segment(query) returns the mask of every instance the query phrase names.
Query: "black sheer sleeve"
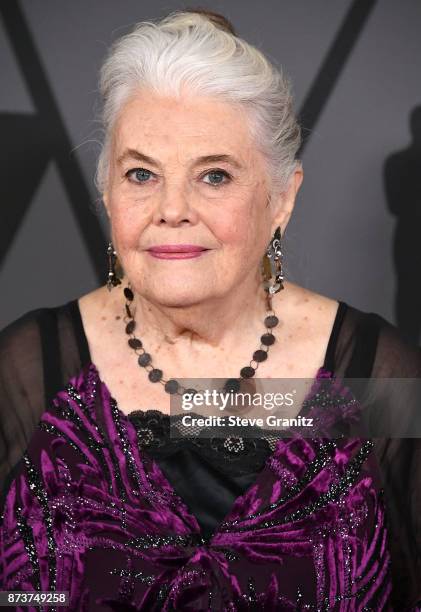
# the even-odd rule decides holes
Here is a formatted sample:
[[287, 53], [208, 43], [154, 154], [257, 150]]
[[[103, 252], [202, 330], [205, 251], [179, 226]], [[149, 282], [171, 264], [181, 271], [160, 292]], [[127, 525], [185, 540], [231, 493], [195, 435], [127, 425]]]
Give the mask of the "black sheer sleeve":
[[[391, 384], [381, 385], [381, 380], [377, 386], [380, 395], [379, 408], [372, 417], [381, 420], [388, 432], [402, 431], [402, 437], [381, 437], [376, 440], [376, 452], [382, 470], [390, 528], [390, 542], [394, 591], [395, 609], [405, 610], [407, 606], [421, 604], [421, 435], [420, 431], [421, 411], [421, 348], [409, 345], [404, 341], [396, 328], [380, 317], [376, 317], [379, 329], [377, 348], [373, 365], [372, 380], [381, 379], [390, 379]], [[405, 386], [393, 384], [394, 379], [409, 379]]]
[[357, 396], [362, 399], [369, 431], [375, 432], [375, 450], [382, 474], [389, 525], [389, 543], [392, 561], [393, 591], [393, 602], [396, 610], [412, 610], [415, 605], [421, 602], [421, 376], [421, 348], [407, 343], [396, 327], [377, 314], [364, 312], [349, 306], [336, 344], [333, 362], [335, 375], [345, 379], [367, 379], [364, 387], [358, 388]]
[[33, 432], [42, 414], [55, 394], [65, 385], [69, 378], [77, 373], [88, 358], [87, 348], [80, 333], [80, 316], [77, 309], [77, 302], [72, 302], [58, 308], [40, 309], [29, 312], [4, 329], [0, 334], [0, 489], [2, 501], [8, 483], [13, 477], [14, 468], [26, 449]]

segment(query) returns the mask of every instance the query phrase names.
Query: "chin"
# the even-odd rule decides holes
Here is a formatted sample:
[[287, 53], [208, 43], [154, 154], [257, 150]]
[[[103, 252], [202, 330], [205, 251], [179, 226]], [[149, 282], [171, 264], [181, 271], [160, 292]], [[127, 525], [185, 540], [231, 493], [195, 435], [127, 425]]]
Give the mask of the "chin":
[[195, 287], [187, 283], [181, 286], [178, 282], [176, 286], [169, 283], [162, 283], [161, 285], [153, 287], [150, 291], [144, 291], [143, 293], [147, 299], [164, 306], [173, 307], [184, 307], [196, 304], [212, 296], [209, 296], [209, 288], [203, 287]]
[[203, 298], [191, 296], [179, 295], [170, 295], [166, 294], [165, 296], [154, 296], [153, 301], [158, 304], [165, 307], [178, 308], [184, 308], [198, 304], [203, 301]]

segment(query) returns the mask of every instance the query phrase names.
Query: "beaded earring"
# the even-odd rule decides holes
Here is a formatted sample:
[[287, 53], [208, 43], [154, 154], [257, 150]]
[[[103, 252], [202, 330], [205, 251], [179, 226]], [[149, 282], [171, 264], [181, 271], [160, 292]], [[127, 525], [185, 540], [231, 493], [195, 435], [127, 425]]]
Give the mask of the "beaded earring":
[[264, 287], [268, 294], [272, 295], [284, 289], [283, 281], [284, 281], [282, 266], [283, 255], [281, 247], [281, 234], [280, 227], [278, 227], [275, 232], [273, 237], [269, 244], [266, 252], [263, 258], [262, 265], [262, 273], [264, 281]]
[[107, 280], [106, 284], [109, 291], [111, 291], [113, 287], [118, 286], [121, 282], [117, 275], [116, 271], [116, 267], [117, 257], [116, 252], [111, 241], [110, 241], [107, 249], [108, 263], [108, 271]]

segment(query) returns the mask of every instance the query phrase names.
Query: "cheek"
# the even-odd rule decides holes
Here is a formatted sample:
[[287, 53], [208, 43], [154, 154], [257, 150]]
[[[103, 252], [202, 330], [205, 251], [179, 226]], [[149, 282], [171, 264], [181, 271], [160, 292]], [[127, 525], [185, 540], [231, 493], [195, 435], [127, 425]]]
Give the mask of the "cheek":
[[238, 251], [251, 252], [255, 250], [259, 250], [264, 236], [267, 225], [267, 221], [264, 210], [258, 205], [258, 201], [252, 199], [245, 203], [243, 202], [240, 206], [232, 207], [229, 214], [222, 214], [214, 220], [213, 225], [215, 233], [222, 244], [228, 249], [232, 249]]
[[149, 221], [150, 214], [139, 206], [133, 205], [133, 202], [126, 202], [124, 198], [115, 199], [112, 202], [110, 209], [111, 215], [111, 222], [113, 238], [115, 242], [115, 246], [119, 246], [120, 251], [126, 251], [139, 246], [142, 234]]

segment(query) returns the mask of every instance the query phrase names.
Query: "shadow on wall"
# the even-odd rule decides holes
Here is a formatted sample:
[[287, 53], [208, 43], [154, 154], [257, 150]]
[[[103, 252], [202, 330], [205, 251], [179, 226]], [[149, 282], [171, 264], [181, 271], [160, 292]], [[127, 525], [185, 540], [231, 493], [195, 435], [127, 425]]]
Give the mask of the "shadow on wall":
[[395, 300], [395, 309], [397, 325], [408, 341], [414, 344], [420, 344], [421, 324], [421, 170], [421, 106], [417, 106], [410, 114], [410, 128], [413, 139], [407, 149], [394, 153], [387, 158], [384, 165], [384, 180], [388, 209], [397, 219], [394, 239], [393, 254], [397, 280]]

